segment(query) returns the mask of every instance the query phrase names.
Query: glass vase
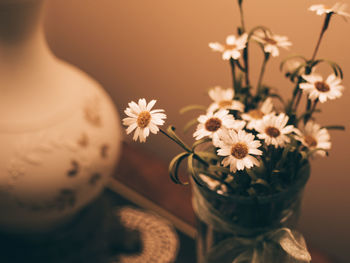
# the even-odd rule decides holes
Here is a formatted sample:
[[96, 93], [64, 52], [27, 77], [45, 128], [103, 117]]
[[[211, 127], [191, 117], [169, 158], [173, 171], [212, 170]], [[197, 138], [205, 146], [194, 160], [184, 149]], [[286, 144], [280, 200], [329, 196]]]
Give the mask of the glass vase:
[[[260, 253], [264, 254], [267, 258], [276, 258], [276, 261], [265, 261], [269, 263], [278, 262], [286, 262], [278, 255], [271, 255], [275, 253], [279, 254], [279, 247], [272, 245], [273, 249], [270, 248], [263, 251], [266, 244], [257, 242], [265, 237], [269, 237], [279, 235], [278, 231], [283, 230], [295, 229], [296, 224], [299, 216], [303, 192], [304, 187], [310, 175], [310, 168], [308, 164], [299, 171], [296, 183], [284, 191], [270, 196], [253, 196], [227, 195], [219, 194], [206, 186], [198, 184], [192, 179], [193, 206], [197, 220], [197, 262], [201, 263], [205, 262], [210, 263], [218, 262], [222, 263], [243, 262], [266, 262], [263, 260], [259, 261], [247, 260], [243, 260], [254, 256], [254, 252], [251, 245], [260, 247]], [[300, 252], [308, 255], [305, 244], [302, 237], [297, 232], [294, 240], [298, 240], [296, 246], [300, 245], [305, 247], [305, 251]], [[242, 260], [237, 259], [240, 256]]]

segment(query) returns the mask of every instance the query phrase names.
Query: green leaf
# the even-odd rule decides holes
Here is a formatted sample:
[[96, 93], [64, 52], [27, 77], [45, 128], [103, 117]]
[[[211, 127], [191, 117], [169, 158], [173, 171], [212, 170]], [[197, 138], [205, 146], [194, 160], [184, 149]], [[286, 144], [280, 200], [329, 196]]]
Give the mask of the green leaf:
[[209, 171], [214, 172], [220, 172], [228, 174], [230, 173], [230, 169], [226, 167], [212, 165], [211, 164], [208, 168]]
[[293, 55], [289, 56], [282, 60], [282, 62], [280, 64], [280, 71], [282, 71], [284, 66], [286, 62], [292, 59], [294, 59], [298, 58], [304, 60], [305, 64], [307, 61], [308, 60], [304, 57], [300, 55]]
[[184, 159], [190, 155], [189, 153], [185, 152], [183, 152], [174, 157], [171, 161], [169, 165], [169, 171], [170, 177], [176, 184], [180, 184], [184, 185], [188, 184], [187, 182], [185, 183], [181, 182], [178, 177], [178, 170], [179, 166]]
[[173, 126], [169, 126], [167, 129], [167, 135], [170, 137], [183, 148], [186, 149], [187, 152], [192, 152], [190, 148], [176, 135], [175, 131], [175, 127]]
[[239, 61], [240, 60], [234, 60], [234, 62], [242, 72], [246, 72], [246, 70], [241, 64]]
[[290, 78], [293, 82], [294, 80], [298, 75], [299, 77], [299, 72], [302, 68], [306, 67], [306, 64], [304, 63], [299, 66], [291, 73]]
[[282, 168], [287, 160], [288, 153], [294, 151], [296, 146], [296, 140], [294, 140], [292, 136], [288, 136], [291, 138], [291, 143], [290, 143], [283, 149], [281, 157], [276, 166], [278, 168]]
[[257, 179], [256, 173], [252, 170], [254, 169], [246, 169], [247, 174], [249, 175], [253, 182], [254, 181]]
[[310, 72], [311, 74], [311, 69], [318, 64], [324, 61], [325, 60], [319, 59], [317, 60], [311, 61], [313, 60], [309, 61], [308, 62], [308, 67], [310, 68]]
[[285, 104], [285, 103], [282, 97], [278, 94], [274, 93], [270, 93], [269, 95], [268, 93], [268, 97], [277, 98], [284, 106]]
[[189, 154], [188, 159], [188, 169], [189, 173], [193, 176], [195, 173], [195, 171], [193, 165], [193, 153], [191, 154]]
[[343, 131], [345, 130], [345, 126], [339, 125], [332, 125], [328, 126], [325, 126], [321, 127], [324, 128], [328, 130], [343, 130]]
[[204, 184], [205, 186], [205, 184], [196, 172], [193, 165], [193, 155], [195, 154], [190, 154], [188, 157], [188, 171], [192, 176], [196, 183], [203, 186]]
[[194, 142], [192, 146], [192, 150], [193, 150], [198, 146], [202, 144], [207, 143], [212, 141], [212, 139], [208, 137], [204, 137], [206, 138], [203, 138]]
[[308, 151], [304, 156], [303, 152], [301, 152], [303, 157], [303, 159], [307, 159], [315, 153], [315, 152], [320, 151], [324, 151], [328, 157], [328, 151], [325, 149], [321, 148], [317, 148], [315, 149], [314, 149], [310, 151]]
[[268, 182], [260, 178], [259, 178], [253, 182], [252, 183], [253, 185], [256, 184], [262, 185], [268, 188], [270, 188], [270, 185], [267, 183]]
[[264, 26], [257, 26], [253, 28], [252, 28], [249, 33], [248, 36], [248, 40], [247, 40], [248, 42], [251, 37], [255, 32], [255, 31], [260, 30], [262, 30], [266, 35], [266, 32], [268, 32], [272, 34], [271, 30], [268, 28]]
[[307, 111], [299, 116], [297, 119], [296, 123], [300, 123], [298, 122], [307, 116], [310, 116], [314, 113], [319, 113], [322, 111], [319, 109], [315, 109], [314, 111], [308, 110], [310, 111]]
[[205, 106], [201, 105], [190, 105], [186, 106], [180, 109], [180, 114], [183, 114], [189, 111], [196, 110], [201, 110], [205, 111], [208, 109]]
[[343, 72], [340, 66], [336, 63], [332, 61], [328, 60], [325, 60], [323, 61], [330, 65], [333, 70], [335, 75], [338, 76], [342, 79], [343, 79]]
[[184, 133], [187, 133], [190, 128], [198, 123], [198, 122], [197, 118], [195, 118], [187, 122], [183, 129]]
[[266, 53], [264, 49], [264, 45], [261, 43], [256, 41], [256, 42], [262, 51], [264, 55], [264, 60], [266, 58], [266, 54], [269, 54], [267, 53]]
[[203, 151], [199, 151], [195, 153], [197, 155], [202, 158], [203, 157], [205, 159], [214, 160], [212, 159], [217, 160], [220, 158], [214, 153]]
[[300, 151], [301, 157], [302, 155], [302, 160], [307, 160], [308, 158], [308, 156], [306, 152], [304, 151]]

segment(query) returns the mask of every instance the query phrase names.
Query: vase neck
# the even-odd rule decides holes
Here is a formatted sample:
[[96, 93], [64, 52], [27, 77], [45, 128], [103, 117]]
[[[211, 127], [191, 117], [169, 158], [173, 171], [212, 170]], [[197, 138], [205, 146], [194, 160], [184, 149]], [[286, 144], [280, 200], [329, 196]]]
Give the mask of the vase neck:
[[44, 0], [15, 0], [11, 1], [5, 0], [0, 0], [0, 67], [2, 68], [11, 67], [11, 65], [17, 66], [17, 64], [26, 64], [25, 61], [33, 61], [33, 58], [42, 56], [43, 54], [49, 52], [44, 36], [42, 23], [43, 19]]

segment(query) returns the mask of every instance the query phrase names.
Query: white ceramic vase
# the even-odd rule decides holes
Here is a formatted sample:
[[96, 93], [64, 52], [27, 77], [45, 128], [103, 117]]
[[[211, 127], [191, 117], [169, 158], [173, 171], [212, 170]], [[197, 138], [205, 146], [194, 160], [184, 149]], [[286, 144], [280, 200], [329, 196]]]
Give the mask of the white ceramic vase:
[[0, 231], [24, 233], [29, 231], [40, 232], [47, 231], [67, 221], [78, 211], [94, 199], [103, 189], [109, 177], [114, 170], [120, 148], [120, 129], [118, 116], [111, 100], [98, 83], [76, 68], [56, 58], [47, 47], [42, 27], [43, 0], [0, 0]]

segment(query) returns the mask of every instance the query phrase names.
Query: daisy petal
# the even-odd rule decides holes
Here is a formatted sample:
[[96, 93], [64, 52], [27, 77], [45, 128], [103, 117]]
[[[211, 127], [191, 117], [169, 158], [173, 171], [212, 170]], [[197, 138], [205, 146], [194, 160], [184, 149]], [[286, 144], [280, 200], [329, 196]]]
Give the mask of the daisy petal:
[[156, 101], [157, 100], [151, 100], [148, 104], [146, 108], [147, 111], [151, 111], [152, 107], [155, 105]]

